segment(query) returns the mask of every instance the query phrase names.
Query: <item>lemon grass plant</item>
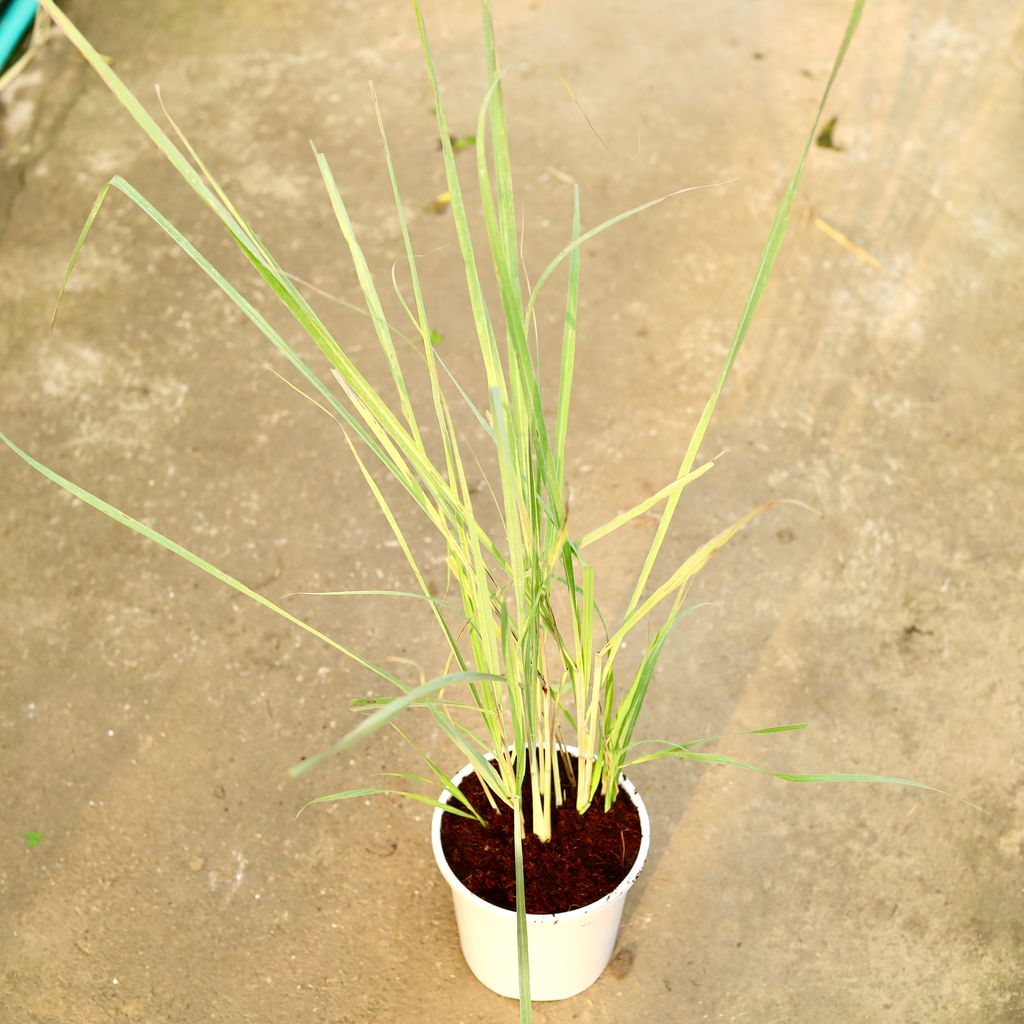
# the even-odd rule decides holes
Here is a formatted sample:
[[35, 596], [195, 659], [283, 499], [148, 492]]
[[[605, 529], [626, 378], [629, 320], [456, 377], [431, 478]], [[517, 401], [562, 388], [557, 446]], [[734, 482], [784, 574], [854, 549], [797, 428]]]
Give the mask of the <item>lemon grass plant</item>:
[[[433, 97], [452, 213], [487, 393], [477, 402], [454, 380], [438, 352], [381, 112], [373, 95], [409, 276], [408, 290], [392, 283], [410, 325], [400, 330], [386, 318], [382, 298], [325, 155], [314, 148], [314, 158], [360, 285], [365, 308], [389, 371], [391, 394], [375, 389], [226, 194], [172, 119], [168, 135], [52, 0], [40, 4], [200, 199], [212, 210], [264, 283], [329, 362], [332, 381], [324, 381], [271, 323], [137, 189], [117, 175], [102, 187], [74, 248], [61, 295], [108, 191], [118, 190], [161, 227], [302, 376], [310, 398], [332, 417], [408, 563], [419, 597], [427, 601], [448, 651], [441, 674], [416, 687], [305, 622], [200, 557], [39, 463], [2, 434], [4, 442], [34, 468], [85, 502], [177, 554], [331, 646], [389, 684], [392, 693], [361, 703], [368, 715], [338, 742], [291, 769], [296, 776], [416, 707], [424, 708], [475, 769], [489, 797], [520, 814], [524, 773], [532, 773], [532, 827], [541, 841], [550, 837], [552, 811], [567, 793], [557, 751], [569, 734], [580, 754], [574, 801], [581, 814], [597, 799], [607, 808], [616, 799], [618, 777], [627, 766], [665, 756], [738, 765], [728, 758], [694, 751], [701, 741], [638, 754], [633, 741], [637, 722], [667, 638], [682, 615], [687, 586], [721, 546], [774, 503], [763, 503], [727, 526], [652, 585], [656, 564], [683, 491], [713, 467], [696, 460], [718, 401], [772, 270], [821, 114], [859, 20], [864, 0], [855, 2], [812, 127], [778, 211], [727, 353], [673, 481], [582, 537], [572, 532], [565, 454], [575, 358], [581, 248], [591, 237], [690, 188], [647, 202], [583, 232], [578, 187], [574, 187], [567, 242], [531, 284], [522, 267], [500, 67], [488, 0], [482, 0], [484, 50], [489, 84], [479, 111], [475, 138], [476, 168], [489, 261], [496, 279], [501, 310], [489, 308], [423, 14], [418, 0], [413, 5]], [[586, 550], [640, 516], [660, 508], [659, 523], [624, 611], [611, 629], [597, 604], [595, 574]], [[449, 585], [456, 607], [431, 596], [419, 559], [369, 466], [379, 462], [444, 541]], [[499, 476], [492, 490], [500, 507], [500, 535], [484, 529], [466, 473], [466, 447], [456, 431], [452, 401], [466, 403], [494, 448]], [[554, 416], [546, 418], [538, 360], [536, 302], [555, 271], [569, 264]], [[627, 638], [661, 616], [625, 686], [616, 675], [617, 660]], [[430, 410], [415, 410], [406, 379], [411, 367], [429, 383]], [[856, 776], [771, 774], [796, 782], [860, 778]], [[424, 439], [427, 422], [440, 438], [440, 455], [430, 453]], [[446, 774], [425, 757], [432, 776], [457, 796]], [[458, 802], [446, 808], [454, 813], [475, 813]], [[475, 711], [474, 725], [453, 711]]]
[[[593, 236], [669, 197], [655, 199], [584, 231], [578, 189], [574, 189], [564, 245], [532, 283], [522, 267], [503, 88], [488, 0], [481, 0], [488, 84], [476, 124], [475, 157], [486, 249], [478, 255], [420, 3], [412, 1], [434, 101], [451, 208], [486, 391], [473, 396], [454, 379], [438, 351], [383, 120], [374, 97], [409, 282], [390, 281], [409, 323], [399, 328], [385, 316], [384, 303], [325, 155], [313, 150], [326, 195], [357, 274], [364, 305], [388, 370], [387, 389], [375, 387], [225, 193], [173, 120], [165, 132], [52, 0], [39, 2], [223, 227], [262, 281], [331, 366], [325, 380], [236, 287], [148, 200], [119, 175], [103, 185], [74, 248], [64, 286], [109, 189], [118, 190], [163, 229], [298, 372], [310, 399], [333, 418], [409, 566], [414, 596], [427, 602], [447, 652], [439, 675], [414, 687], [354, 648], [327, 635], [182, 546], [38, 462], [2, 434], [4, 442], [26, 462], [75, 496], [178, 555], [332, 647], [387, 684], [382, 696], [360, 702], [363, 718], [347, 735], [291, 770], [294, 776], [388, 724], [412, 707], [424, 710], [475, 770], [491, 803], [514, 814], [520, 934], [521, 991], [527, 992], [522, 863], [524, 777], [529, 767], [532, 828], [541, 841], [550, 838], [553, 809], [571, 796], [581, 814], [598, 801], [607, 809], [616, 798], [623, 768], [665, 756], [762, 770], [700, 748], [706, 741], [637, 748], [635, 730], [666, 641], [683, 615], [688, 585], [721, 547], [773, 503], [762, 504], [722, 529], [678, 565], [663, 568], [658, 560], [684, 490], [710, 470], [713, 461], [697, 462], [712, 416], [772, 271], [824, 105], [856, 29], [864, 0], [856, 0], [810, 131], [775, 217], [727, 353], [673, 478], [659, 490], [583, 536], [573, 530], [565, 453], [575, 361], [581, 249]], [[658, 524], [623, 613], [614, 619], [602, 614], [588, 550], [638, 517], [658, 510]], [[418, 554], [373, 472], [380, 465], [444, 543], [449, 589], [444, 602], [431, 595]], [[538, 358], [537, 300], [557, 269], [568, 266], [553, 416], [547, 417]], [[455, 405], [465, 404], [493, 447], [498, 476], [490, 485], [498, 506], [500, 530], [486, 529], [467, 475], [468, 447], [455, 428]], [[451, 794], [446, 811], [477, 817], [442, 768], [421, 751], [428, 775]], [[793, 782], [868, 781], [909, 782], [873, 775], [767, 773]], [[644, 638], [637, 667], [618, 672], [622, 647], [639, 629]], [[558, 752], [568, 742], [579, 748], [578, 772], [570, 786]], [[428, 408], [414, 407], [409, 374], [421, 374], [429, 388]], [[488, 306], [482, 276], [487, 262], [496, 280], [499, 309]], [[337, 800], [386, 790], [358, 789], [319, 798]], [[440, 440], [431, 450], [423, 439], [428, 430]], [[405, 793], [436, 807], [438, 802], [421, 793]]]

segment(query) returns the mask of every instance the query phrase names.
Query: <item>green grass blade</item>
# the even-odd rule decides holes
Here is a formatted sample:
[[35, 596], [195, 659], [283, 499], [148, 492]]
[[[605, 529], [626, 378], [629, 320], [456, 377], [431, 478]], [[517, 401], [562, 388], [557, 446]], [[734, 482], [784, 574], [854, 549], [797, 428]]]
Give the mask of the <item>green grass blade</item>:
[[170, 551], [215, 578], [312, 635], [399, 688], [404, 689], [403, 684], [391, 673], [329, 637], [191, 551], [45, 466], [23, 450], [0, 431], [0, 440], [31, 467], [67, 492], [121, 524]]
[[[558, 400], [555, 417], [553, 457], [555, 478], [559, 496], [564, 485], [565, 468], [564, 463], [574, 368], [579, 300], [580, 251], [578, 246], [571, 252], [561, 353]], [[577, 242], [580, 232], [580, 201], [579, 186], [573, 186], [573, 214], [571, 232], [571, 242]]]
[[420, 747], [401, 729], [393, 723], [393, 727], [398, 733], [412, 748], [420, 759], [427, 765], [435, 779], [449, 794], [465, 808], [469, 816], [478, 820], [481, 824], [485, 824], [484, 820], [461, 790], [446, 773], [442, 771]]
[[[465, 530], [472, 538], [473, 543], [479, 547], [480, 543], [499, 565], [505, 566], [502, 553], [473, 516], [471, 506], [460, 500], [437, 471], [422, 448], [405, 448], [400, 451], [388, 429], [377, 419], [376, 415], [351, 388], [343, 375], [335, 369], [332, 373], [385, 455], [387, 468], [425, 514], [449, 545], [449, 553], [462, 556], [464, 547], [456, 541], [449, 524], [434, 503], [441, 505], [446, 515], [456, 523], [456, 529]], [[376, 496], [378, 492], [377, 487], [346, 433], [346, 439], [353, 454], [358, 460], [365, 479]], [[403, 458], [407, 454], [412, 457], [417, 480]]]
[[662, 501], [677, 494], [713, 467], [715, 460], [710, 460], [695, 471], [675, 480], [637, 505], [583, 536], [578, 543], [578, 547], [582, 549], [601, 539], [645, 513]]
[[373, 596], [400, 597], [427, 602], [437, 607], [453, 611], [461, 616], [461, 611], [454, 605], [449, 602], [442, 601], [425, 594], [405, 591], [365, 589], [367, 590], [360, 590], [328, 591], [320, 592], [298, 591], [285, 594], [282, 598], [288, 598], [301, 596], [322, 597]]
[[480, 280], [459, 177], [436, 70], [419, 0], [413, 0], [413, 6], [433, 97], [454, 223], [467, 282], [471, 308], [486, 372], [488, 390], [497, 388], [500, 395], [505, 399], [507, 390], [491, 321], [486, 305]]
[[375, 732], [420, 700], [446, 687], [474, 681], [502, 681], [503, 677], [488, 673], [472, 672], [460, 672], [433, 679], [417, 687], [408, 690], [369, 716], [330, 747], [315, 754], [289, 769], [289, 775], [294, 778], [303, 774], [319, 762], [340, 752]]
[[466, 406], [471, 412], [487, 438], [493, 443], [494, 437], [492, 428], [486, 417], [478, 408], [445, 361], [439, 354], [435, 353], [436, 363], [442, 368], [449, 379], [458, 391]]
[[416, 801], [452, 814], [471, 819], [475, 817], [479, 820], [479, 816], [475, 816], [462, 809], [415, 792], [383, 788], [359, 788], [354, 790], [343, 791], [314, 798], [303, 804], [296, 816], [308, 807], [313, 805], [370, 796], [381, 795], [398, 796]]
[[333, 211], [347, 246], [379, 343], [398, 393], [403, 413], [414, 440], [422, 449], [422, 441], [397, 353], [377, 290], [364, 253], [357, 239], [349, 215], [326, 157], [314, 147], [315, 158], [327, 191]]
[[666, 582], [657, 588], [641, 605], [628, 615], [619, 629], [607, 643], [607, 649], [614, 652], [628, 633], [666, 598], [675, 594], [706, 566], [715, 553], [755, 518], [778, 504], [789, 503], [784, 499], [776, 499], [762, 504], [745, 514], [704, 544], [685, 560]]
[[393, 281], [400, 301], [413, 322], [417, 324], [423, 344], [423, 350], [435, 413], [447, 465], [449, 483], [454, 479], [453, 462], [459, 458], [459, 442], [456, 434], [449, 430], [447, 407], [441, 388], [435, 360], [435, 346], [428, 319], [407, 220], [382, 114], [372, 82], [370, 89], [379, 130], [382, 140], [387, 168], [412, 286], [417, 315], [413, 318], [401, 294], [393, 274]]
[[269, 252], [246, 222], [205, 164], [197, 151], [165, 106], [160, 88], [156, 86], [156, 93], [162, 112], [193, 163], [199, 170], [214, 193], [244, 233], [251, 244], [270, 263], [274, 262]]
[[514, 809], [514, 846], [517, 948], [519, 991], [520, 1024], [532, 1024], [532, 1007], [530, 982], [529, 952], [526, 913], [526, 900], [522, 838], [523, 822], [521, 803], [517, 798]]
[[[809, 723], [796, 723], [784, 725], [741, 731], [701, 738], [680, 744], [664, 740], [650, 739], [638, 741], [631, 746], [630, 750], [649, 744], [658, 744], [664, 747], [688, 750], [736, 736], [759, 735], [802, 730], [808, 728]], [[639, 762], [631, 761], [631, 764]]]
[[110, 189], [115, 184], [113, 179], [102, 186], [92, 206], [74, 247], [59, 290], [51, 318], [50, 325], [51, 331], [54, 326], [63, 297], [83, 247], [92, 228], [94, 222]]
[[[751, 324], [772, 271], [787, 229], [792, 209], [817, 132], [824, 108], [855, 32], [863, 9], [864, 0], [855, 0], [847, 24], [846, 29], [795, 170], [773, 220], [762, 256], [716, 382], [702, 412], [681, 463], [678, 476], [684, 476], [692, 469], [718, 401]], [[663, 512], [657, 529], [627, 608], [627, 613], [637, 606], [647, 583], [679, 501], [679, 495], [670, 498]]]
[[619, 751], [625, 751], [631, 743], [633, 731], [643, 705], [649, 685], [667, 639], [676, 626], [690, 615], [707, 605], [704, 603], [693, 605], [681, 612], [674, 608], [672, 615], [645, 647], [632, 684], [616, 710], [609, 732], [609, 743], [620, 757]]
[[[489, 80], [493, 89], [489, 101], [490, 118], [493, 142], [496, 189], [498, 204], [502, 262], [509, 268], [517, 268], [518, 250], [514, 206], [512, 173], [501, 81], [502, 75], [499, 64], [489, 0], [483, 0], [482, 5], [484, 48]], [[509, 281], [513, 305], [521, 311], [522, 305], [518, 276], [514, 273]]]
[[[443, 634], [453, 656], [463, 670], [467, 667], [457, 641], [442, 613], [438, 602], [433, 600], [429, 587], [409, 544], [390, 506], [346, 432], [345, 439], [367, 485], [377, 502], [403, 553], [417, 583], [421, 590], [420, 597], [428, 601], [435, 619]], [[439, 519], [435, 523], [444, 536], [446, 532]], [[450, 545], [454, 543], [448, 534]]]
[[501, 749], [497, 744], [489, 748], [469, 728], [453, 720], [438, 716], [436, 720], [448, 737], [471, 765], [481, 782], [493, 792], [498, 794], [511, 805], [512, 793], [506, 790], [501, 779], [488, 758], [492, 754]]
[[575, 238], [562, 249], [550, 262], [535, 282], [528, 302], [524, 314], [528, 318], [532, 313], [541, 289], [565, 259], [569, 257], [589, 240], [613, 226], [685, 193], [718, 187], [729, 182], [715, 182], [707, 184], [689, 186], [681, 188], [622, 212], [604, 221]]
[[[453, 710], [465, 710], [473, 712], [481, 717], [495, 713], [479, 707], [475, 703], [431, 696], [415, 701], [409, 708], [424, 708], [444, 711]], [[349, 703], [350, 709], [355, 712], [369, 711], [389, 705], [393, 698], [389, 696], [359, 696], [351, 699]]]
[[838, 783], [883, 783], [924, 790], [951, 797], [981, 812], [986, 813], [981, 807], [956, 795], [921, 782], [895, 777], [861, 773], [797, 773], [766, 770], [724, 755], [693, 752], [682, 747], [672, 747], [629, 761], [629, 766], [647, 762], [664, 757], [672, 757], [691, 761], [732, 767], [794, 783], [815, 784]]
[[[40, 6], [57, 25], [139, 126], [196, 193], [224, 219], [231, 221], [231, 216], [203, 181], [200, 175], [157, 123], [120, 79], [103, 57], [82, 34], [61, 9], [54, 0], [38, 0]], [[240, 226], [234, 224], [240, 234], [245, 235]]]

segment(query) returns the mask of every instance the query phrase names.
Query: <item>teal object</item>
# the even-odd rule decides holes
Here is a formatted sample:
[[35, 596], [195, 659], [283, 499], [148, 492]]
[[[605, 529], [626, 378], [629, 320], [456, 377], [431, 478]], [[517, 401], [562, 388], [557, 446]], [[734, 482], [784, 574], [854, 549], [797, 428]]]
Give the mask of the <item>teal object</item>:
[[36, 0], [11, 0], [0, 16], [0, 68], [6, 65], [11, 55], [24, 35], [31, 25], [36, 13], [37, 5]]

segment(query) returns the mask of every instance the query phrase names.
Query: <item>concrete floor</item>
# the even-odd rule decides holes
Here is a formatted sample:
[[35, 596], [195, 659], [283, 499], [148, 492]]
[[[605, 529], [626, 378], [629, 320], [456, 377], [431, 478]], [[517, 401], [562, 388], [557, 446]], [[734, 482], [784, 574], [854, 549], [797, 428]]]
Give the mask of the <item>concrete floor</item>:
[[[1022, 739], [1024, 408], [1020, 12], [1010, 0], [973, 4], [871, 3], [831, 107], [839, 150], [815, 149], [777, 274], [707, 442], [729, 454], [685, 501], [666, 563], [768, 496], [796, 497], [823, 510], [824, 521], [790, 509], [759, 520], [711, 565], [693, 597], [713, 603], [681, 629], [661, 667], [641, 733], [673, 740], [807, 720], [807, 733], [728, 740], [721, 750], [776, 769], [880, 772], [924, 781], [984, 806], [989, 817], [938, 794], [879, 786], [799, 787], [735, 771], [660, 763], [634, 773], [655, 819], [652, 858], [630, 903], [614, 965], [584, 996], [535, 1009], [538, 1022], [1010, 1024], [1024, 1020], [1024, 765]], [[374, 681], [273, 616], [72, 500], [8, 454], [0, 456], [0, 1020], [15, 1022], [486, 1022], [515, 1020], [515, 1006], [479, 987], [461, 961], [445, 890], [431, 862], [425, 808], [386, 800], [294, 815], [303, 800], [415, 765], [397, 737], [384, 736], [292, 784], [285, 769], [348, 727], [348, 700]], [[292, 591], [407, 585], [401, 562], [332, 425], [266, 369], [277, 357], [145, 217], [118, 197], [101, 214], [51, 334], [48, 316], [76, 235], [102, 182], [123, 173], [238, 282], [252, 283], [214, 224], [63, 41], [54, 41], [3, 98], [0, 182], [0, 427], [36, 456], [276, 599]], [[701, 5], [541, 0], [497, 5], [529, 266], [534, 275], [566, 237], [572, 178], [582, 184], [585, 225], [684, 185], [737, 178], [730, 186], [683, 196], [597, 239], [584, 254], [580, 360], [571, 456], [574, 508], [581, 532], [670, 480], [730, 333], [846, 18], [844, 2], [737, 0]], [[355, 290], [307, 141], [329, 154], [373, 264], [383, 275], [400, 252], [366, 81], [374, 80], [390, 130], [434, 313], [454, 367], [475, 381], [450, 217], [427, 209], [444, 184], [412, 16], [406, 4], [68, 0], [67, 9], [154, 111], [153, 85], [283, 263], [302, 278], [351, 300]], [[406, 656], [435, 671], [440, 650], [426, 617], [368, 603], [293, 597], [288, 606], [375, 657]], [[472, 133], [483, 80], [475, 3], [449, 0], [427, 7], [455, 133]], [[599, 556], [606, 608], [622, 607], [653, 526], [644, 520]], [[323, 313], [355, 352], [371, 349], [365, 320], [325, 300]], [[427, 723], [413, 722], [416, 738], [455, 769]], [[606, 148], [567, 97], [555, 69], [570, 82]], [[821, 223], [840, 231], [878, 263], [829, 237]]]

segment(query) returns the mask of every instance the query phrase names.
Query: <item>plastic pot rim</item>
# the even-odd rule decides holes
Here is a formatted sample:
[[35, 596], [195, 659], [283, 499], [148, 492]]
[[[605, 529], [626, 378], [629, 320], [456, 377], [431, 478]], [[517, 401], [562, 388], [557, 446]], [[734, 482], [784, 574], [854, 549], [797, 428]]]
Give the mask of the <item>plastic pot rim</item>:
[[[628, 873], [613, 890], [586, 906], [563, 912], [543, 914], [529, 913], [525, 915], [527, 922], [542, 922], [575, 920], [588, 916], [610, 901], [623, 896], [633, 886], [645, 863], [650, 848], [650, 819], [643, 800], [636, 788], [625, 775], [619, 774], [619, 785], [638, 811], [641, 829], [641, 843], [635, 860]], [[464, 898], [496, 915], [503, 915], [515, 920], [517, 911], [496, 906], [474, 893], [454, 874], [445, 857], [441, 841], [441, 824], [444, 811], [440, 808], [434, 808], [431, 824], [431, 839], [434, 856], [441, 874], [452, 889], [458, 891]], [[451, 780], [456, 787], [474, 770], [472, 764], [466, 764]], [[438, 798], [439, 803], [447, 804], [453, 796], [445, 789]], [[578, 757], [578, 748], [566, 744], [564, 750]]]

